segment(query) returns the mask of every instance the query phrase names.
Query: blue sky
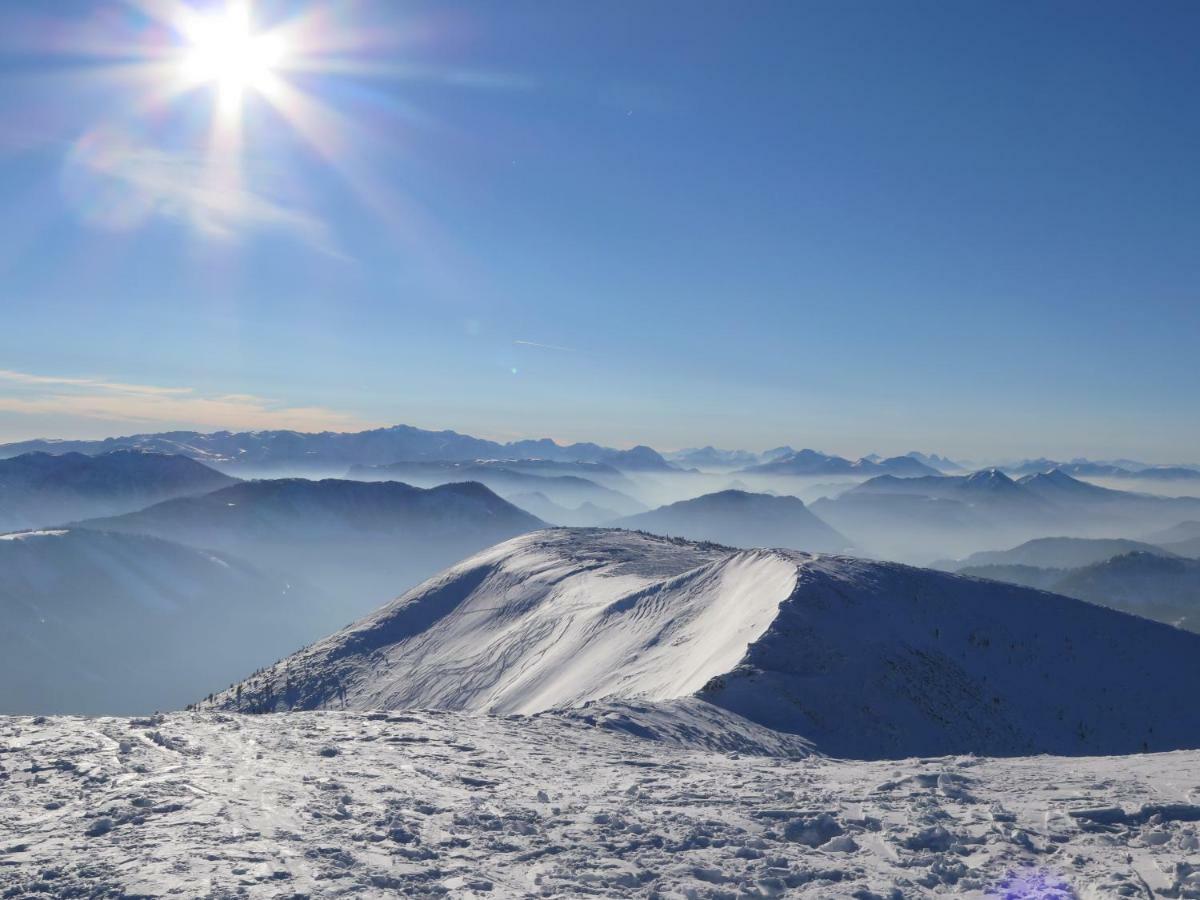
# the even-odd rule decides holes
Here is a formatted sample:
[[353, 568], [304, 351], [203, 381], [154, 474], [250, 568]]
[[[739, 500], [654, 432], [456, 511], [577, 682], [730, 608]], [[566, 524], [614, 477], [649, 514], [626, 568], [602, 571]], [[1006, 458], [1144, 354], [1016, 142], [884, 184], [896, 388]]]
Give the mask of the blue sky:
[[[239, 113], [222, 112], [218, 86], [201, 82], [167, 98], [152, 94], [177, 75], [188, 43], [145, 12], [179, 3], [48, 1], [0, 10], [0, 305], [0, 439], [105, 435], [179, 427], [351, 428], [400, 422], [498, 437], [541, 436], [624, 445], [812, 446], [849, 454], [927, 449], [979, 458], [1031, 455], [1137, 456], [1164, 461], [1200, 458], [1200, 174], [1199, 55], [1200, 6], [1193, 3], [657, 2], [258, 2], [255, 29], [287, 28], [290, 42], [271, 95], [247, 86]], [[213, 149], [233, 121], [241, 124], [241, 144]]]

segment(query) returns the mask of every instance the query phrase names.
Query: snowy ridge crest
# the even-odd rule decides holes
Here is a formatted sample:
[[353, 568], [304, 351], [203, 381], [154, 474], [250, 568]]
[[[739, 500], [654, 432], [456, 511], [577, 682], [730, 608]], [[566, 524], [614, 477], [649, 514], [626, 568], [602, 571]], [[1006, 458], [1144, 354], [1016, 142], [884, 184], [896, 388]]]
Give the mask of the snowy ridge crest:
[[217, 707], [247, 711], [332, 708], [370, 709], [437, 708], [479, 713], [532, 714], [602, 703], [662, 704], [693, 700], [726, 710], [756, 725], [810, 741], [821, 753], [868, 758], [972, 752], [996, 755], [1124, 753], [1200, 746], [1200, 711], [1187, 701], [1188, 686], [1200, 681], [1200, 636], [1044, 592], [894, 564], [776, 550], [738, 550], [617, 530], [557, 529], [521, 536], [484, 551], [426, 582], [354, 625], [287, 658], [215, 698]]

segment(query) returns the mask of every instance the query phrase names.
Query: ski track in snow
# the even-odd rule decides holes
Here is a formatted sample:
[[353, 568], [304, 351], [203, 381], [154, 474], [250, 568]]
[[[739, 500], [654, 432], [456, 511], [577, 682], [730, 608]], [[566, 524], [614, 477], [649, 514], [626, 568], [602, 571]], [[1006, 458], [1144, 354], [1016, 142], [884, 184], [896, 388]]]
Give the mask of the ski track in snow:
[[946, 758], [872, 762], [738, 755], [645, 740], [568, 715], [495, 717], [446, 712], [312, 712], [257, 716], [182, 713], [149, 719], [0, 717], [0, 897], [228, 897], [561, 896], [900, 898], [932, 896], [1040, 898], [1200, 897], [1200, 751], [1103, 758]]

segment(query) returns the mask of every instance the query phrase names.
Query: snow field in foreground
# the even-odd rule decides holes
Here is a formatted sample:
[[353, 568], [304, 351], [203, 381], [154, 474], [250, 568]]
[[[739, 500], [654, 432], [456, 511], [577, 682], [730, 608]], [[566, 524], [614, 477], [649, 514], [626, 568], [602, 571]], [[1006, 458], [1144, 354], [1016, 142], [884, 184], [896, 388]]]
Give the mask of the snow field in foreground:
[[177, 714], [155, 719], [0, 718], [0, 897], [212, 896], [216, 897], [575, 896], [748, 897], [1018, 897], [1035, 898], [1200, 897], [1200, 752], [1097, 758], [947, 758], [870, 762], [752, 756], [695, 749], [631, 736], [615, 717], [602, 711], [530, 717], [470, 716], [446, 712], [373, 713]]

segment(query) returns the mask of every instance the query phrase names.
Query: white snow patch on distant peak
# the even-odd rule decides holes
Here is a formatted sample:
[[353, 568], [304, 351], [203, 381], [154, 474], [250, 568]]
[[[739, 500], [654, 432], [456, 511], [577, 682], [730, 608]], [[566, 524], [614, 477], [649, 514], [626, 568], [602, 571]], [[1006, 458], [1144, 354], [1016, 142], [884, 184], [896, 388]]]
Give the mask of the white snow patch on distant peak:
[[64, 535], [68, 533], [68, 529], [60, 529], [56, 530], [39, 530], [9, 533], [0, 535], [0, 540], [9, 541], [22, 540], [35, 537], [47, 537]]

